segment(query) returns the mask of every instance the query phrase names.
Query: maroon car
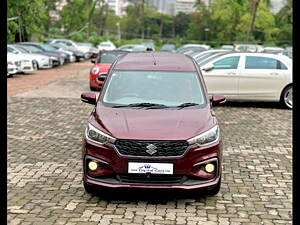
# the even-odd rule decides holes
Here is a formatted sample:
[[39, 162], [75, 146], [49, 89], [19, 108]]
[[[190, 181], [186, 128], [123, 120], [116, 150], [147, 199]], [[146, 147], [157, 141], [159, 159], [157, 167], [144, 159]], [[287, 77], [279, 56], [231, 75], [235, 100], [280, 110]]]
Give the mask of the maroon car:
[[145, 52], [141, 53], [129, 53], [120, 57], [112, 66], [107, 79], [97, 100], [95, 93], [82, 93], [81, 100], [96, 106], [90, 115], [84, 138], [83, 152], [83, 179], [85, 190], [91, 193], [102, 187], [119, 188], [161, 188], [184, 189], [206, 189], [210, 195], [218, 193], [221, 183], [222, 146], [218, 121], [212, 110], [212, 105], [226, 101], [223, 96], [213, 96], [209, 99], [203, 78], [196, 63], [189, 57], [179, 53], [159, 52]]

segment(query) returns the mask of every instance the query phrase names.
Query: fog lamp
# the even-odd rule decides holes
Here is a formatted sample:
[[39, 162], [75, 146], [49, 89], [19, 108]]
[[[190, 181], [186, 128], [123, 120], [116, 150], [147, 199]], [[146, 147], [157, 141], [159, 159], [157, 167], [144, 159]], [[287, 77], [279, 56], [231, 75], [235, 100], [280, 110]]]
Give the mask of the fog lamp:
[[93, 171], [97, 169], [98, 165], [95, 161], [90, 161], [88, 164], [89, 169]]
[[215, 169], [215, 165], [211, 163], [209, 163], [205, 165], [205, 171], [209, 173], [213, 172]]

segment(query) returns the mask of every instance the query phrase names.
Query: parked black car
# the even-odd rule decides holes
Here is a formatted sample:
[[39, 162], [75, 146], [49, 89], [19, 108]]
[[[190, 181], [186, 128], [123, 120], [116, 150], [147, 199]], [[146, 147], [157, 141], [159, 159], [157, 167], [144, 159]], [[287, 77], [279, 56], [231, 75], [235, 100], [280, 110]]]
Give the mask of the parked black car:
[[18, 45], [24, 46], [24, 47], [32, 52], [37, 53], [43, 53], [46, 55], [52, 56], [53, 58], [53, 65], [63, 65], [67, 60], [67, 54], [60, 52], [56, 50], [51, 50], [44, 45], [46, 44], [31, 42], [19, 42]]
[[84, 52], [81, 51], [76, 49], [77, 48], [70, 47], [66, 45], [62, 44], [64, 43], [59, 43], [55, 42], [57, 43], [48, 43], [52, 46], [56, 48], [59, 48], [64, 50], [73, 52], [74, 56], [75, 54], [76, 62], [78, 62], [85, 59]]

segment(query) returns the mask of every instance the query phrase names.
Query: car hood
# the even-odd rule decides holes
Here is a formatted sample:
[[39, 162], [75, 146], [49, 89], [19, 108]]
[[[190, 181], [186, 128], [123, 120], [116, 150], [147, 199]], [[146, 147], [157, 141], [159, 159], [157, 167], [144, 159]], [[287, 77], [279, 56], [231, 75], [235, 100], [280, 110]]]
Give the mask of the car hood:
[[158, 140], [186, 140], [202, 133], [211, 128], [215, 122], [208, 104], [205, 108], [197, 109], [188, 109], [188, 108], [177, 110], [155, 109], [149, 109], [147, 110], [143, 109], [121, 108], [111, 108], [98, 104], [96, 108], [96, 112], [90, 117], [90, 122], [96, 127], [106, 133], [118, 139]]
[[103, 64], [99, 63], [101, 64], [96, 64], [96, 65], [99, 69], [100, 73], [108, 73], [109, 70], [111, 66], [111, 64]]
[[31, 53], [27, 53], [29, 54], [23, 53], [35, 59], [38, 59], [47, 58], [48, 60], [49, 56], [41, 54]]

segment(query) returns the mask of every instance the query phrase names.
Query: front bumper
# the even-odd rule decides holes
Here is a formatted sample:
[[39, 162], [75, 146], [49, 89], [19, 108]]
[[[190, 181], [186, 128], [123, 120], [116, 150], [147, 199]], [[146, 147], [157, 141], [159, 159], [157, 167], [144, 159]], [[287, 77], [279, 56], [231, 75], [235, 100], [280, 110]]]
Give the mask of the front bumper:
[[[140, 157], [131, 157], [121, 156], [113, 146], [107, 145], [99, 145], [84, 139], [83, 153], [83, 181], [88, 184], [96, 186], [100, 186], [114, 188], [141, 188], [162, 189], [166, 188], [179, 189], [196, 189], [216, 186], [221, 178], [221, 173], [222, 143], [220, 142], [204, 147], [189, 147], [185, 154], [179, 157], [166, 157], [162, 158]], [[128, 173], [128, 162], [166, 163], [172, 163], [174, 169], [172, 175], [148, 174], [134, 174]], [[211, 160], [217, 163], [215, 173], [211, 176], [206, 176], [198, 172], [200, 167], [196, 166], [204, 162], [210, 162]], [[98, 161], [103, 167], [104, 174], [91, 175], [91, 174], [87, 166], [89, 160]]]

